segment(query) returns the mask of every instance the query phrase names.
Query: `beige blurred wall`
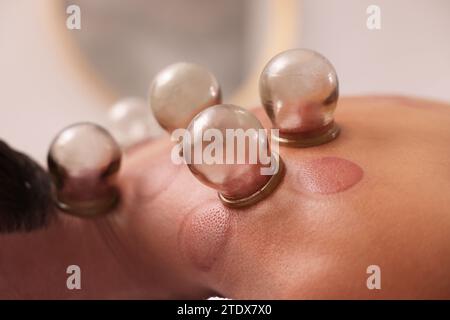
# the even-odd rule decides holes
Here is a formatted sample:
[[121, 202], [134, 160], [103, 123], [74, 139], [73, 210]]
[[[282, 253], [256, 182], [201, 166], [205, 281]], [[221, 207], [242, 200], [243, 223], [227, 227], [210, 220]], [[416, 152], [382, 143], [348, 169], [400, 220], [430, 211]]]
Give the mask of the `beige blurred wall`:
[[[417, 95], [450, 101], [450, 1], [445, 0], [313, 0], [303, 0], [301, 21], [302, 37], [297, 40], [301, 46], [313, 48], [321, 52], [331, 60], [338, 70], [342, 94], [393, 93]], [[366, 8], [373, 3], [381, 8], [381, 30], [371, 30], [366, 29]]]
[[[103, 94], [97, 92], [98, 88], [91, 85], [94, 80], [90, 81], [90, 75], [84, 76], [79, 71], [81, 64], [73, 64], [71, 52], [61, 47], [65, 44], [57, 33], [50, 31], [55, 28], [52, 19], [52, 12], [49, 8], [50, 0], [43, 1], [21, 0], [16, 1], [2, 0], [0, 4], [0, 139], [5, 140], [18, 149], [23, 150], [37, 158], [41, 163], [45, 163], [47, 149], [56, 132], [65, 126], [73, 122], [88, 120], [102, 123], [104, 118], [102, 107], [108, 100]], [[65, 30], [64, 24], [60, 30]]]

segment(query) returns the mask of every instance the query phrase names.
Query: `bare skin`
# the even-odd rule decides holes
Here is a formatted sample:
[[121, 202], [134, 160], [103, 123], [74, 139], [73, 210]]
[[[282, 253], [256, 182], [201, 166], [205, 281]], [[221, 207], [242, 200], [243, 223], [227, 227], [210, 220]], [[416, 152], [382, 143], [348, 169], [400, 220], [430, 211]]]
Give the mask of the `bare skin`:
[[[31, 233], [0, 236], [0, 298], [204, 298], [214, 294], [243, 299], [388, 298], [450, 298], [450, 106], [432, 101], [400, 97], [360, 97], [340, 99], [335, 119], [342, 128], [342, 135], [331, 143], [307, 149], [280, 148], [281, 155], [286, 165], [286, 174], [282, 183], [270, 197], [256, 205], [242, 210], [227, 209], [221, 205], [214, 190], [201, 185], [184, 166], [176, 166], [170, 162], [171, 141], [166, 137], [132, 148], [125, 157], [121, 174], [122, 203], [115, 213], [92, 219], [81, 219], [62, 214], [45, 230]], [[309, 162], [324, 157], [336, 157], [350, 161], [362, 169], [362, 175], [348, 189], [322, 193], [301, 184], [303, 178], [315, 180], [301, 171]], [[66, 290], [66, 267], [72, 264], [80, 265], [82, 272], [82, 291]], [[382, 277], [382, 290], [367, 290], [368, 265], [380, 265]], [[266, 116], [257, 111], [265, 126], [269, 126]]]

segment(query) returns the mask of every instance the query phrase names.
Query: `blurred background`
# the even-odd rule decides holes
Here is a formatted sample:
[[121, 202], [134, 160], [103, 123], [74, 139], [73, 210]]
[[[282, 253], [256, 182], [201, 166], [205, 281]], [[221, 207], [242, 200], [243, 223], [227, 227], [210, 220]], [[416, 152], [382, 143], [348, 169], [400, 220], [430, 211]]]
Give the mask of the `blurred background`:
[[[377, 0], [126, 0], [0, 0], [0, 137], [18, 149], [25, 151], [44, 164], [48, 146], [57, 132], [65, 126], [74, 122], [87, 120], [106, 125], [108, 110], [119, 99], [129, 96], [146, 97], [150, 82], [158, 71], [169, 64], [180, 61], [194, 62], [204, 65], [215, 74], [223, 87], [224, 101], [250, 107], [258, 104], [258, 77], [263, 65], [276, 53], [294, 47], [307, 47], [322, 53], [335, 65], [340, 81], [341, 95], [382, 94], [404, 94], [450, 101], [450, 1], [444, 0]], [[67, 30], [66, 25], [66, 8], [74, 3], [81, 8], [81, 30]], [[381, 8], [381, 30], [369, 30], [365, 24], [369, 15], [366, 10], [372, 4]]]

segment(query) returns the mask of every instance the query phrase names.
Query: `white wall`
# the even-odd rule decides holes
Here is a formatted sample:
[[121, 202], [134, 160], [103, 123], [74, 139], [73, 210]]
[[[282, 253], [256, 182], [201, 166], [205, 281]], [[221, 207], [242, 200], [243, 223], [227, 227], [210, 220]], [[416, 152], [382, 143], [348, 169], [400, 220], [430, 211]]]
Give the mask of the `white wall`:
[[[446, 0], [322, 0], [303, 0], [302, 20], [299, 25], [302, 32], [302, 39], [298, 39], [299, 45], [316, 49], [330, 59], [336, 67], [339, 76], [342, 94], [385, 93], [398, 93], [425, 96], [450, 101], [450, 1]], [[373, 3], [381, 8], [381, 30], [371, 31], [366, 28], [366, 8]]]

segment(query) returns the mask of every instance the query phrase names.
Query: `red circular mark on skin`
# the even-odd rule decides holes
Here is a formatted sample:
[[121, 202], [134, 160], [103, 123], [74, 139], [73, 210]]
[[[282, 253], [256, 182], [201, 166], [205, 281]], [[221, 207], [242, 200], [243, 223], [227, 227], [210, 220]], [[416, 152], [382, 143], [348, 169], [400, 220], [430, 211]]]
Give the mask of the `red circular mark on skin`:
[[192, 213], [187, 216], [181, 231], [181, 247], [195, 266], [202, 270], [206, 271], [210, 269], [223, 251], [230, 235], [231, 215], [230, 211], [220, 205], [207, 205], [209, 206], [194, 209]]
[[297, 181], [302, 189], [313, 193], [326, 194], [331, 194], [344, 191], [350, 188], [359, 182], [362, 178], [364, 173], [362, 168], [353, 162], [342, 158], [334, 157], [325, 157], [305, 162], [299, 167], [297, 175]]

